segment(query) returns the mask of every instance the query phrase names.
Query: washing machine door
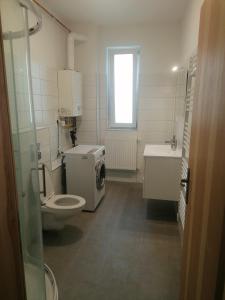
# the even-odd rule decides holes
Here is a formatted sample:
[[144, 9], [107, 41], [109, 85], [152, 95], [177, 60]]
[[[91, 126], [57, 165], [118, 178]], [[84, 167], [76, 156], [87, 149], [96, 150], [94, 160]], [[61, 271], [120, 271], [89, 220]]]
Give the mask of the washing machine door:
[[96, 186], [98, 190], [100, 190], [104, 187], [105, 183], [105, 178], [106, 174], [105, 163], [104, 161], [99, 161], [96, 165]]

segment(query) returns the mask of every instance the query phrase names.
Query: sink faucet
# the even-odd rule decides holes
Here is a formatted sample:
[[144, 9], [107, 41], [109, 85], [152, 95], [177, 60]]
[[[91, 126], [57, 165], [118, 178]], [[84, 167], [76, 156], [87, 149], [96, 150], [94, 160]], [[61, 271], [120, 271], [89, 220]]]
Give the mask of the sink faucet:
[[170, 144], [171, 145], [171, 149], [175, 151], [177, 148], [177, 140], [175, 135], [172, 136], [174, 137], [170, 140], [164, 142], [167, 144]]

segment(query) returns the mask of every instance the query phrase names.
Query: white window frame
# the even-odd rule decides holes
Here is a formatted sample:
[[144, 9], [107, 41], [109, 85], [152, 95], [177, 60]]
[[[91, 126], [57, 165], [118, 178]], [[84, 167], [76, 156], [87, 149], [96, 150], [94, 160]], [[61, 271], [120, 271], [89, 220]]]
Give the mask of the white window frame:
[[[107, 91], [108, 113], [108, 129], [137, 129], [137, 102], [138, 98], [139, 80], [139, 70], [140, 50], [140, 46], [133, 46], [129, 47], [111, 47], [107, 48]], [[114, 54], [133, 54], [133, 114], [132, 118], [133, 122], [131, 123], [115, 123], [115, 105], [114, 82]]]

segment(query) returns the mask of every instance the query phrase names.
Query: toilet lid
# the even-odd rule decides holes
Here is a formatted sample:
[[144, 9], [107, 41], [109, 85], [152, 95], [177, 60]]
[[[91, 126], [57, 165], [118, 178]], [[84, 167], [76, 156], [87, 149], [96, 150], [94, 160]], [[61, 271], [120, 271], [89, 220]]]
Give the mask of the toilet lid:
[[68, 210], [75, 209], [83, 207], [86, 203], [85, 199], [81, 197], [72, 195], [68, 195], [66, 194], [64, 195], [54, 195], [45, 202], [45, 206], [49, 208], [56, 209], [64, 210]]

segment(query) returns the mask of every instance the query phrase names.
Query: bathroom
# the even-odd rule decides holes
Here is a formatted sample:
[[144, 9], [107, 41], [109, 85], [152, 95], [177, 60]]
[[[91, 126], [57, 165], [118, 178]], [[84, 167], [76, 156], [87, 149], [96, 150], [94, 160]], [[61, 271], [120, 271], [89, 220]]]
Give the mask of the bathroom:
[[[211, 167], [212, 155], [216, 156], [217, 150], [209, 146], [219, 141], [212, 137], [224, 133], [223, 121], [213, 128], [205, 126], [210, 134], [202, 134], [200, 120], [205, 118], [199, 113], [197, 90], [203, 99], [199, 86], [207, 86], [203, 77], [203, 44], [201, 37], [205, 10], [222, 19], [224, 26], [225, 5], [221, 4], [221, 15], [210, 8], [212, 0], [172, 0], [126, 1], [122, 3], [118, 1], [26, 0], [0, 0], [1, 28], [1, 82], [2, 96], [0, 114], [1, 162], [9, 161], [4, 182], [3, 170], [0, 177], [3, 194], [1, 221], [2, 233], [1, 239], [7, 240], [4, 253], [10, 253], [0, 264], [3, 270], [11, 269], [0, 285], [0, 298], [10, 300], [42, 300], [125, 299], [129, 300], [224, 299], [220, 296], [204, 298], [203, 270], [209, 270], [215, 260], [206, 259], [213, 237], [206, 229], [211, 223], [219, 240], [213, 242], [218, 264], [223, 262], [221, 246], [223, 217], [210, 216], [209, 211], [223, 211], [223, 203], [208, 211], [196, 199], [202, 194], [196, 186], [214, 187], [213, 180], [204, 168], [205, 160]], [[222, 100], [212, 111], [211, 104], [201, 111], [212, 118], [210, 124], [217, 120], [222, 109]], [[219, 200], [224, 188], [220, 180], [225, 178], [224, 160], [217, 169], [219, 181], [215, 187]], [[214, 274], [222, 287], [215, 290], [223, 295], [224, 282], [219, 268]], [[223, 88], [212, 84], [213, 88], [207, 92], [218, 96], [218, 89]], [[195, 281], [199, 280], [198, 289], [189, 274], [196, 274]], [[209, 150], [200, 155], [201, 145]], [[223, 44], [215, 39], [214, 44], [221, 48]], [[208, 70], [210, 76], [216, 70], [215, 66]], [[211, 199], [200, 197], [212, 206]], [[214, 80], [223, 76], [214, 73]], [[202, 229], [197, 234], [195, 225]]]

